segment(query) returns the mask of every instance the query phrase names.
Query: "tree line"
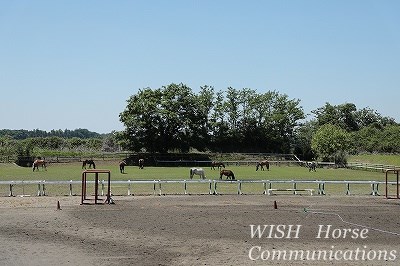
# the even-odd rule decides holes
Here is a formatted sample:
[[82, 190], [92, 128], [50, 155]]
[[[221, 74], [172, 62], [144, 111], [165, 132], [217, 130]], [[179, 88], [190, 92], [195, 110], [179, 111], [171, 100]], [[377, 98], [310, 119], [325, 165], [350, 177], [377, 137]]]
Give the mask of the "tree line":
[[393, 118], [382, 116], [376, 111], [367, 107], [359, 109], [352, 103], [333, 105], [328, 103], [312, 112], [313, 118], [307, 121], [299, 99], [291, 99], [286, 95], [273, 90], [261, 93], [249, 88], [238, 89], [230, 87], [225, 91], [216, 91], [212, 86], [202, 86], [197, 94], [185, 84], [170, 84], [157, 89], [147, 88], [141, 89], [129, 98], [125, 110], [120, 113], [120, 120], [125, 126], [125, 130], [117, 134], [118, 141], [125, 149], [133, 151], [162, 152], [174, 151], [187, 152], [191, 150], [221, 152], [257, 152], [280, 153], [295, 153], [305, 160], [316, 159], [327, 161], [343, 161], [346, 154], [364, 152], [400, 152], [400, 127]]
[[87, 138], [71, 137], [69, 138], [56, 136], [42, 137], [29, 137], [22, 139], [17, 139], [8, 135], [0, 136], [0, 157], [9, 157], [13, 158], [20, 157], [35, 157], [39, 156], [43, 157], [50, 156], [79, 156], [90, 153], [107, 152], [115, 152], [120, 151], [120, 147], [116, 139], [114, 132], [108, 134], [104, 134], [100, 137], [92, 138]]
[[197, 151], [201, 152], [240, 153], [250, 152], [263, 153], [293, 153], [303, 160], [311, 160], [316, 159], [326, 161], [345, 162], [346, 155], [366, 152], [373, 153], [400, 153], [400, 125], [392, 118], [383, 116], [376, 111], [367, 107], [359, 110], [353, 102], [333, 106], [329, 103], [311, 112], [312, 118], [307, 120], [299, 99], [291, 99], [286, 95], [273, 90], [261, 93], [249, 88], [238, 89], [230, 87], [225, 91], [217, 91], [211, 86], [201, 86], [197, 93], [184, 84], [170, 84], [157, 89], [145, 88], [130, 96], [124, 109], [120, 114], [120, 120], [125, 127], [124, 131], [99, 134], [86, 129], [45, 131], [39, 130], [0, 130], [0, 156], [16, 155], [20, 156], [41, 155], [52, 152], [66, 153], [130, 151], [156, 153]]
[[5, 137], [7, 136], [13, 139], [22, 140], [22, 139], [33, 138], [59, 137], [62, 138], [79, 138], [83, 139], [94, 138], [101, 138], [102, 134], [90, 131], [87, 129], [82, 129], [68, 130], [70, 129], [60, 130], [62, 129], [54, 130], [54, 129], [48, 132], [43, 130], [36, 129], [32, 130], [26, 130], [22, 129], [18, 130], [6, 129], [0, 129], [0, 137]]
[[137, 151], [145, 150], [151, 152], [165, 152], [172, 151], [187, 152], [193, 148], [199, 151], [230, 152], [270, 152], [285, 153], [290, 151], [294, 130], [298, 125], [298, 121], [305, 118], [304, 112], [299, 105], [299, 100], [289, 98], [275, 91], [271, 91], [261, 94], [249, 88], [239, 90], [231, 87], [226, 92], [220, 91], [215, 91], [213, 87], [207, 86], [201, 87], [199, 93], [194, 93], [191, 88], [183, 84], [171, 84], [158, 89], [145, 88], [130, 97], [126, 108], [120, 115], [120, 119], [126, 128], [120, 135], [120, 139], [127, 149]]

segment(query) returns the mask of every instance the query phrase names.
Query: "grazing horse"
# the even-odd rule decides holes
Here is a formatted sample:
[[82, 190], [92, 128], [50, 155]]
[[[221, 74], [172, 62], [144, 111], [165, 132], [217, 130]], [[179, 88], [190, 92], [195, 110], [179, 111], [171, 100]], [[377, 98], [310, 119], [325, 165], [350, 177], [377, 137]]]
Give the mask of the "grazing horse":
[[193, 179], [193, 175], [198, 175], [202, 178], [200, 179], [205, 179], [205, 171], [201, 168], [191, 168], [190, 171], [190, 179]]
[[221, 180], [223, 175], [227, 176], [227, 179], [230, 178], [233, 180], [235, 180], [235, 177], [233, 171], [229, 170], [226, 170], [224, 169], [220, 171], [220, 178]]
[[306, 167], [310, 168], [309, 169], [309, 172], [313, 171], [316, 172], [316, 166], [317, 166], [316, 162], [312, 161], [314, 162], [306, 162]]
[[91, 168], [92, 168], [93, 165], [93, 169], [96, 169], [95, 164], [93, 160], [85, 160], [83, 161], [82, 162], [82, 169], [86, 169], [86, 165], [88, 164], [90, 169]]
[[126, 173], [124, 171], [125, 167], [127, 164], [125, 160], [121, 160], [123, 161], [119, 162], [119, 168], [121, 173]]
[[142, 158], [138, 160], [138, 164], [140, 169], [143, 169], [144, 167], [144, 158], [143, 160]]
[[218, 167], [218, 171], [219, 170], [223, 168], [225, 168], [225, 164], [223, 162], [219, 162], [213, 161], [211, 164], [211, 169], [214, 170], [215, 170], [215, 167]]
[[43, 159], [36, 159], [33, 163], [33, 171], [35, 171], [35, 167], [39, 172], [39, 166], [40, 166], [46, 170], [47, 172], [46, 161]]
[[265, 160], [264, 161], [258, 162], [257, 167], [256, 165], [256, 170], [257, 172], [260, 166], [261, 166], [261, 170], [264, 171], [264, 167], [265, 165], [268, 171], [269, 169], [269, 161]]

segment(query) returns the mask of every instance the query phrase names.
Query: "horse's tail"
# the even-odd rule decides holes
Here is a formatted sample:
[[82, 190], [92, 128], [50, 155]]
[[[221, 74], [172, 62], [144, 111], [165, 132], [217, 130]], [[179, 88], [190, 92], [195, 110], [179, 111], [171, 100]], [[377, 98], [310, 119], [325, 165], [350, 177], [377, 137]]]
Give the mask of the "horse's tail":
[[194, 171], [191, 167], [190, 172], [190, 179], [192, 179], [194, 174]]
[[235, 180], [235, 176], [233, 172], [231, 172], [232, 181], [233, 180]]
[[270, 165], [268, 161], [267, 160], [266, 165], [267, 170], [269, 170]]
[[260, 164], [261, 163], [257, 163], [256, 167], [256, 171], [258, 171]]
[[93, 167], [93, 169], [96, 169], [95, 163], [96, 162], [92, 161]]

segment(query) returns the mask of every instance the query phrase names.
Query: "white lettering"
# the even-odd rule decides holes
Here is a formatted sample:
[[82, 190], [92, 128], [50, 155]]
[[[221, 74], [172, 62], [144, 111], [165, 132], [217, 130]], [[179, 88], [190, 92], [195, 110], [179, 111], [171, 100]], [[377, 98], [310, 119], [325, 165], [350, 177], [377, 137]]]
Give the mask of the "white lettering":
[[253, 254], [253, 250], [256, 249], [258, 250], [258, 253], [261, 249], [261, 246], [253, 246], [249, 251], [249, 256], [250, 260], [257, 260], [261, 257], [258, 255], [258, 256], [254, 258], [252, 254]]
[[275, 233], [274, 238], [278, 238], [279, 239], [284, 238], [285, 234], [285, 231], [283, 231], [287, 228], [286, 227], [285, 225], [278, 225], [276, 228], [276, 232], [278, 233]]
[[396, 250], [392, 250], [388, 253], [390, 254], [389, 259], [391, 261], [392, 261], [396, 260], [397, 256], [396, 255], [397, 251]]
[[[264, 227], [261, 232], [261, 225], [257, 225], [257, 226], [254, 225], [250, 225], [251, 232], [251, 236], [252, 240], [257, 234], [259, 239], [260, 238], [261, 238], [264, 233], [265, 229], [266, 229], [267, 225], [264, 225]], [[256, 228], [254, 231], [255, 226]]]
[[292, 232], [295, 232], [295, 236], [292, 238], [299, 238], [299, 234], [301, 226], [302, 225], [296, 225], [296, 229], [292, 231], [292, 227], [294, 227], [294, 225], [289, 225], [288, 231], [287, 233], [287, 237], [285, 238], [291, 238], [291, 236], [290, 236]]
[[332, 239], [346, 238], [351, 237], [349, 238], [356, 239], [360, 238], [364, 239], [368, 237], [368, 229], [366, 228], [362, 229], [356, 228], [353, 229], [349, 228], [344, 229], [336, 228], [332, 230], [331, 231], [332, 225], [319, 225], [318, 230], [318, 232], [316, 238], [334, 238]]
[[325, 231], [322, 231], [323, 227], [325, 227], [325, 225], [319, 225], [319, 227], [318, 234], [316, 238], [321, 238], [321, 233], [326, 233], [324, 238], [329, 238], [329, 233], [331, 225], [326, 226], [329, 228]]

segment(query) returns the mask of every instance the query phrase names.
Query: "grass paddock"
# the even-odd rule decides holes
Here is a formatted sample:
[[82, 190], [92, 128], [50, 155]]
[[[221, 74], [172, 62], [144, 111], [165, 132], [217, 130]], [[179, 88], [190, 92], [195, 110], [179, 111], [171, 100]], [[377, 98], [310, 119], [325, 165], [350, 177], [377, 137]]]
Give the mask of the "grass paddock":
[[[313, 181], [317, 180], [324, 181], [385, 181], [385, 174], [381, 172], [365, 171], [347, 169], [317, 168], [317, 172], [311, 172], [305, 167], [283, 165], [281, 166], [272, 165], [269, 171], [256, 171], [255, 166], [230, 166], [226, 168], [232, 170], [235, 174], [236, 180], [248, 181], [252, 180]], [[190, 167], [147, 167], [140, 169], [136, 166], [127, 166], [124, 173], [120, 173], [117, 161], [96, 161], [97, 169], [106, 169], [111, 171], [112, 191], [113, 195], [140, 195], [159, 194], [159, 184], [136, 184], [122, 184], [112, 181], [157, 180], [190, 180], [189, 173]], [[55, 163], [48, 165], [47, 170], [41, 169], [33, 173], [32, 168], [21, 167], [14, 164], [0, 164], [0, 181], [72, 181], [72, 195], [80, 195], [81, 191], [80, 183], [83, 169], [81, 163]], [[19, 184], [13, 186], [13, 195], [29, 195], [34, 196], [41, 192], [37, 184]], [[67, 182], [63, 184], [47, 184], [45, 188], [46, 195], [71, 195], [70, 186]], [[161, 183], [161, 194], [184, 194], [184, 183]], [[209, 194], [209, 183], [187, 183], [186, 194]], [[266, 186], [261, 183], [243, 183], [240, 190], [244, 194], [262, 194]], [[328, 195], [345, 195], [347, 190], [346, 184], [336, 184], [326, 183], [325, 190]], [[350, 195], [367, 195], [371, 193], [371, 184], [350, 184]], [[218, 194], [236, 194], [238, 190], [238, 183], [217, 183]], [[206, 174], [206, 179], [219, 180], [219, 171], [203, 166]], [[313, 189], [317, 192], [318, 184], [311, 184], [297, 183], [297, 189]], [[272, 188], [283, 189], [293, 189], [293, 183], [286, 183], [272, 184]], [[0, 196], [8, 196], [10, 188], [8, 184], [0, 184]], [[388, 185], [389, 194], [395, 195], [396, 191], [396, 185]], [[379, 187], [379, 194], [384, 195], [386, 187], [382, 183]], [[99, 174], [99, 180], [107, 180], [107, 175]], [[389, 177], [390, 181], [396, 181], [395, 175], [391, 174]], [[198, 180], [199, 176], [195, 175], [193, 179]], [[88, 191], [93, 190], [89, 184]], [[90, 175], [87, 180], [92, 180]]]

